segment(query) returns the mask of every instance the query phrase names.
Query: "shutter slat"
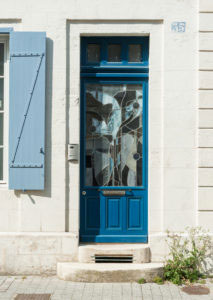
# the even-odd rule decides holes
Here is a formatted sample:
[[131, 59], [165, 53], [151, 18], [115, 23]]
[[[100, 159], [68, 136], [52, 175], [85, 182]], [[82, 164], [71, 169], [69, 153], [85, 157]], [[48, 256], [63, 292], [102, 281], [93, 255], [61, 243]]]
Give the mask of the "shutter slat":
[[44, 189], [44, 157], [45, 127], [45, 38], [45, 33], [41, 32], [12, 32], [10, 36], [10, 111], [9, 119], [10, 121], [9, 132], [9, 188], [21, 190], [40, 190]]

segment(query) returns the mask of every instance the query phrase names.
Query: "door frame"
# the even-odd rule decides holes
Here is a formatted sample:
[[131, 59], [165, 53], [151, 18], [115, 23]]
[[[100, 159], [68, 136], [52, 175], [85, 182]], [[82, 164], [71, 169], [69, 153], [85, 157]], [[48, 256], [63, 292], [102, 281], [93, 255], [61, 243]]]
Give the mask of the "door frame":
[[[149, 75], [148, 52], [148, 39], [144, 37], [125, 37], [126, 41], [143, 42], [145, 46], [143, 56], [144, 60], [140, 63], [138, 65], [134, 63], [129, 64], [126, 60], [126, 56], [121, 64], [106, 63], [106, 54], [102, 46], [102, 54], [104, 58], [99, 65], [94, 65], [88, 64], [85, 51], [88, 39], [94, 43], [101, 40], [102, 45], [106, 47], [107, 43], [105, 39], [116, 41], [120, 39], [121, 41], [124, 37], [108, 37], [103, 39], [102, 37], [88, 37], [86, 38], [82, 38], [81, 45], [83, 47], [83, 51], [81, 51], [81, 65], [80, 88], [80, 184], [79, 188], [80, 196], [80, 233], [79, 231], [80, 238], [80, 242], [111, 242], [117, 243], [122, 242], [144, 243], [148, 242], [148, 83]], [[84, 183], [85, 161], [85, 140], [84, 142], [85, 127], [86, 101], [84, 91], [84, 87], [87, 82], [94, 82], [110, 84], [124, 84], [122, 83], [131, 84], [142, 84], [143, 88], [143, 150], [142, 183], [143, 185], [139, 187], [133, 187], [137, 192], [142, 191], [141, 195], [144, 199], [144, 218], [143, 235], [133, 235], [129, 241], [123, 236], [118, 236], [105, 240], [103, 235], [99, 237], [97, 234], [97, 239], [90, 239], [89, 235], [85, 238], [86, 234], [82, 241], [81, 238], [84, 228], [82, 230], [82, 220], [85, 224], [85, 214], [82, 208], [83, 199], [82, 192], [85, 187]], [[132, 187], [86, 187], [92, 190], [102, 189], [115, 190], [128, 190]]]
[[[131, 77], [113, 77], [109, 75], [106, 77], [98, 77], [94, 78], [88, 77], [83, 77], [81, 80], [81, 89], [80, 112], [80, 185], [79, 189], [80, 195], [80, 242], [82, 234], [84, 237], [82, 242], [121, 243], [127, 242], [138, 243], [148, 243], [148, 77], [142, 76], [133, 77], [131, 73]], [[89, 236], [84, 236], [84, 229], [81, 225], [85, 223], [82, 201], [84, 201], [84, 196], [83, 198], [82, 193], [85, 188], [85, 180], [84, 176], [85, 170], [85, 141], [84, 139], [86, 122], [85, 121], [86, 107], [85, 90], [85, 86], [87, 82], [92, 83], [119, 84], [141, 84], [143, 91], [143, 117], [142, 121], [143, 131], [143, 142], [142, 151], [143, 155], [142, 166], [142, 186], [135, 186], [134, 189], [138, 191], [142, 190], [143, 198], [144, 203], [143, 204], [144, 212], [143, 210], [144, 223], [143, 234], [139, 235], [135, 235], [130, 238], [123, 236], [110, 236], [110, 238], [105, 237], [102, 235], [97, 235], [97, 238], [93, 238]], [[113, 186], [105, 187], [87, 186], [86, 189], [97, 190], [128, 190], [132, 187], [125, 186], [111, 187]]]

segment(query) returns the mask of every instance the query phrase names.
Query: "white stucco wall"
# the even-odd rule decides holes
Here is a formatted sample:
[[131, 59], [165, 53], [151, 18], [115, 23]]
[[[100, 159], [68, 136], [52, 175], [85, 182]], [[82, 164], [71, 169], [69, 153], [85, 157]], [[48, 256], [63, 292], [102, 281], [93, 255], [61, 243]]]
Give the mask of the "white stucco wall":
[[[79, 143], [79, 58], [80, 52], [79, 43], [81, 35], [150, 35], [149, 123], [149, 240], [153, 254], [153, 259], [158, 260], [163, 253], [163, 248], [159, 246], [166, 229], [181, 231], [187, 226], [194, 226], [201, 222], [198, 216], [197, 151], [198, 116], [198, 1], [194, 0], [123, 0], [91, 1], [79, 0], [31, 1], [27, 0], [17, 1], [8, 0], [4, 2], [0, 14], [1, 27], [12, 27], [16, 30], [31, 31], [46, 31], [47, 35], [46, 115], [46, 191], [34, 192], [35, 191], [20, 192], [8, 191], [7, 185], [0, 187], [0, 262], [0, 272], [25, 272], [25, 256], [33, 261], [34, 268], [31, 272], [46, 271], [42, 266], [42, 253], [49, 261], [49, 272], [54, 271], [56, 260], [77, 260], [79, 221], [79, 165], [67, 162], [66, 155], [67, 143]], [[20, 263], [8, 266], [6, 261], [11, 250], [11, 241], [14, 241], [12, 255], [17, 255]], [[171, 30], [172, 22], [186, 22], [185, 32], [176, 32]], [[62, 245], [65, 238], [73, 245], [64, 252]], [[27, 254], [23, 249], [24, 242], [39, 248], [39, 252], [34, 251], [35, 247], [28, 247]], [[37, 237], [46, 241], [35, 246]], [[48, 250], [52, 244], [53, 249], [49, 255]], [[51, 242], [54, 236], [55, 242]]]
[[204, 0], [200, 0], [199, 13], [199, 83], [199, 111], [198, 134], [198, 177], [198, 221], [201, 226], [204, 226], [213, 231], [213, 80], [212, 82], [213, 76], [213, 5], [212, 1]]

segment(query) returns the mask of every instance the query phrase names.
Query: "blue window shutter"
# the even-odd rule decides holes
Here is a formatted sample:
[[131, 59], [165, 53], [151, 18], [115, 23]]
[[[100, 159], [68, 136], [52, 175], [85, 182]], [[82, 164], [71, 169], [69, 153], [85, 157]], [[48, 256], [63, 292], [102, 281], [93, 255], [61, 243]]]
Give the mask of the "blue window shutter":
[[11, 32], [10, 37], [10, 79], [9, 83], [10, 87], [9, 118], [9, 188], [19, 190], [44, 190], [44, 175], [45, 135], [45, 56], [46, 36], [44, 32]]

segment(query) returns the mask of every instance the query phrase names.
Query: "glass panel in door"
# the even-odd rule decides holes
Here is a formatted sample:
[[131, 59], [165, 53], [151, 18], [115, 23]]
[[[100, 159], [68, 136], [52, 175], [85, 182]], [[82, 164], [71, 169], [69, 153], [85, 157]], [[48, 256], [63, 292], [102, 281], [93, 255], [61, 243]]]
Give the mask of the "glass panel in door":
[[129, 186], [133, 187], [138, 186], [142, 186], [142, 162], [143, 154], [142, 150], [143, 132], [143, 99], [142, 84], [118, 84], [86, 83], [86, 130], [85, 169], [85, 186], [109, 186], [122, 187]]

